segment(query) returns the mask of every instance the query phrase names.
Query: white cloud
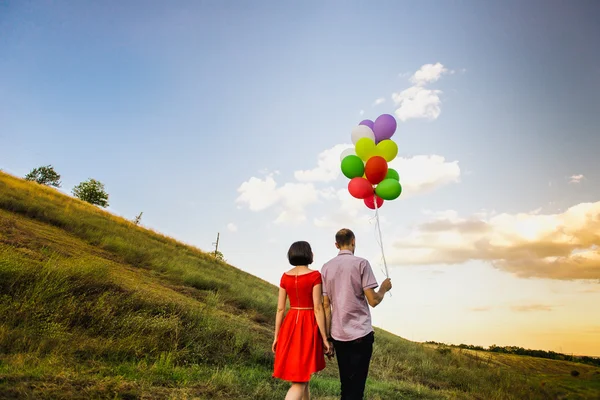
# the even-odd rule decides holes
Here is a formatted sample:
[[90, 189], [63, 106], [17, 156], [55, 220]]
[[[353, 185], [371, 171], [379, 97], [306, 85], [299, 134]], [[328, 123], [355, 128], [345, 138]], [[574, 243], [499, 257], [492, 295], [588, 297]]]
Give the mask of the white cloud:
[[441, 113], [441, 100], [439, 96], [442, 92], [438, 90], [427, 89], [420, 86], [414, 86], [397, 93], [392, 93], [392, 99], [398, 107], [395, 111], [395, 115], [403, 122], [409, 119], [423, 118], [433, 120], [438, 118]]
[[272, 175], [269, 175], [264, 179], [252, 177], [247, 181], [242, 183], [238, 189], [240, 194], [236, 200], [237, 203], [248, 206], [251, 211], [261, 211], [277, 205], [279, 215], [275, 221], [277, 223], [291, 222], [296, 223], [306, 220], [305, 212], [305, 208], [309, 205], [318, 201], [318, 192], [312, 183], [287, 183], [279, 188]]
[[[348, 193], [345, 182], [340, 182], [344, 188], [325, 187], [317, 188], [314, 183], [332, 182], [341, 176], [340, 165], [340, 155], [345, 149], [354, 147], [350, 144], [339, 144], [320, 153], [316, 167], [310, 170], [298, 171], [294, 174], [296, 181], [278, 185], [271, 172], [265, 178], [252, 177], [238, 188], [239, 195], [236, 201], [240, 208], [245, 205], [252, 211], [262, 211], [274, 207], [277, 212], [276, 223], [299, 223], [307, 221], [306, 207], [321, 201], [334, 207], [325, 217], [314, 218], [313, 223], [318, 226], [335, 226], [360, 220], [359, 224], [367, 225], [371, 223], [372, 213], [361, 200], [356, 199]], [[399, 172], [404, 197], [427, 192], [447, 184], [459, 181], [461, 172], [457, 161], [449, 162], [439, 155], [421, 155], [408, 158], [397, 157], [388, 165]], [[365, 213], [358, 215], [361, 210]]]
[[230, 223], [227, 225], [227, 229], [232, 232], [237, 232], [238, 228], [236, 224], [232, 223]]
[[359, 113], [360, 116], [363, 116], [364, 114], [364, 110], [360, 110]]
[[271, 173], [264, 180], [256, 177], [252, 177], [238, 188], [240, 195], [236, 200], [237, 203], [247, 204], [251, 211], [261, 211], [275, 204], [279, 199], [279, 194], [277, 191], [277, 185]]
[[287, 223], [292, 224], [297, 224], [306, 221], [306, 217], [303, 212], [289, 211], [284, 209], [280, 212], [278, 216], [274, 222], [277, 224], [283, 224]]
[[392, 99], [397, 107], [395, 114], [397, 118], [404, 122], [408, 120], [417, 118], [433, 120], [437, 119], [441, 113], [441, 90], [431, 89], [424, 87], [428, 84], [437, 82], [444, 74], [454, 74], [455, 70], [448, 70], [443, 64], [439, 63], [433, 64], [425, 64], [408, 79], [414, 85], [399, 92], [392, 93]]
[[376, 99], [373, 104], [373, 107], [380, 105], [384, 103], [385, 103], [385, 98], [381, 97], [381, 98]]
[[528, 213], [513, 214], [482, 215], [462, 218], [454, 211], [446, 212], [421, 225], [408, 236], [395, 240], [391, 250], [390, 262], [399, 265], [461, 264], [471, 260], [488, 261], [497, 268], [514, 274], [520, 277], [538, 277], [556, 279], [600, 279], [600, 202], [579, 204], [560, 214], [540, 214], [538, 210]]
[[305, 209], [308, 205], [318, 202], [318, 193], [313, 184], [297, 183], [285, 183], [278, 191], [281, 198], [282, 208], [275, 222], [278, 223], [298, 223], [306, 220]]
[[[331, 206], [331, 210], [324, 216], [318, 218], [314, 218], [313, 222], [316, 227], [339, 229], [343, 227], [350, 227], [355, 228], [368, 226], [374, 224], [373, 216], [373, 212], [365, 206], [364, 202], [351, 196], [346, 188], [337, 190], [331, 188], [327, 188], [320, 193], [327, 200]], [[380, 223], [385, 224], [385, 218], [380, 215]]]
[[447, 162], [444, 157], [437, 155], [420, 155], [408, 158], [398, 157], [389, 163], [390, 168], [396, 169], [400, 176], [400, 180], [403, 190], [403, 196], [419, 194], [433, 190], [441, 186], [451, 183], [456, 183], [460, 181], [460, 177], [461, 171], [457, 161]]
[[426, 84], [435, 82], [439, 80], [444, 73], [449, 73], [448, 69], [444, 67], [441, 63], [437, 62], [436, 64], [425, 64], [417, 71], [413, 75], [410, 79], [412, 83], [418, 86], [422, 86]]
[[[403, 195], [411, 195], [426, 192], [450, 183], [459, 182], [461, 171], [457, 161], [447, 162], [444, 157], [437, 155], [420, 155], [408, 158], [397, 157], [389, 163], [389, 167], [398, 171], [403, 189]], [[320, 153], [317, 167], [311, 170], [296, 171], [294, 175], [297, 180], [303, 182], [330, 182], [336, 180], [341, 175], [340, 164], [340, 155], [343, 150], [354, 147], [350, 144], [339, 144]]]
[[329, 182], [335, 180], [340, 174], [340, 155], [342, 151], [349, 148], [353, 148], [353, 145], [349, 144], [338, 144], [331, 148], [323, 151], [319, 154], [317, 167], [310, 170], [295, 171], [294, 175], [297, 180], [301, 182]]
[[583, 179], [585, 179], [584, 175], [580, 174], [578, 175], [573, 175], [568, 179], [570, 179], [569, 183], [573, 183], [576, 184], [581, 183]]

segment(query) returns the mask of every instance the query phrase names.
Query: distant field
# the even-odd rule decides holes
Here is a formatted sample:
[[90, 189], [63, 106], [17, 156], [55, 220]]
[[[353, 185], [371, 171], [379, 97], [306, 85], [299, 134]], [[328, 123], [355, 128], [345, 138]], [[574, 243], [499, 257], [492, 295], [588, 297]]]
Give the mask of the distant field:
[[[563, 398], [582, 398], [587, 399], [600, 398], [600, 368], [580, 363], [552, 360], [527, 356], [523, 356], [453, 348], [451, 352], [485, 363], [519, 371], [531, 381], [536, 383], [543, 387], [552, 387], [554, 394], [568, 396]], [[580, 374], [576, 377], [571, 376], [571, 371], [576, 371]], [[439, 348], [434, 345], [427, 345], [431, 348]]]

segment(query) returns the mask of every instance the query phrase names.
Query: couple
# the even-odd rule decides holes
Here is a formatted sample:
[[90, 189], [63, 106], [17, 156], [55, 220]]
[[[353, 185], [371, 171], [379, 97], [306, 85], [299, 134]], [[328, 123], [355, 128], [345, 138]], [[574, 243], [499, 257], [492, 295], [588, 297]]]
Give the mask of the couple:
[[[339, 250], [338, 255], [323, 265], [321, 272], [307, 268], [313, 261], [313, 254], [309, 243], [302, 241], [293, 243], [288, 252], [288, 261], [295, 267], [283, 274], [280, 283], [275, 329], [275, 336], [272, 348], [275, 358], [273, 377], [292, 382], [285, 399], [309, 400], [309, 381], [312, 374], [325, 368], [324, 353], [330, 358], [336, 353], [341, 383], [341, 400], [363, 399], [373, 347], [374, 337], [369, 306], [374, 307], [381, 302], [385, 294], [392, 286], [389, 278], [384, 280], [379, 290], [373, 290], [379, 286], [368, 261], [355, 256], [355, 235], [350, 229], [342, 229], [336, 233], [336, 246]], [[290, 299], [290, 311], [283, 318], [288, 295]]]

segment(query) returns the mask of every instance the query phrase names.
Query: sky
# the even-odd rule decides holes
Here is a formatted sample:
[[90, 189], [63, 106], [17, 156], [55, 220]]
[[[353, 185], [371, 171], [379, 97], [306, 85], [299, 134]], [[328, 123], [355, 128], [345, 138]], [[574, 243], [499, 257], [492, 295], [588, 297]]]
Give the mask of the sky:
[[[0, 169], [20, 177], [38, 166], [51, 164], [62, 177], [61, 191], [69, 194], [75, 185], [91, 177], [103, 182], [109, 195], [109, 212], [131, 219], [143, 211], [142, 225], [210, 252], [219, 233], [219, 248], [229, 263], [276, 285], [289, 266], [286, 250], [296, 240], [309, 240], [315, 255], [315, 270], [337, 254], [333, 239], [338, 228], [351, 228], [357, 236], [356, 254], [369, 260], [380, 283], [384, 278], [384, 257], [394, 289], [373, 312], [373, 324], [410, 340], [525, 347], [600, 357], [600, 228], [600, 96], [600, 3], [593, 1], [445, 1], [315, 2], [171, 1], [85, 2], [0, 0]], [[398, 170], [404, 193], [380, 208], [381, 243], [373, 212], [347, 192], [348, 179], [340, 173], [340, 154], [352, 146], [351, 131], [362, 119], [375, 119], [382, 114], [393, 114], [399, 124], [393, 138], [400, 151], [389, 166]]]

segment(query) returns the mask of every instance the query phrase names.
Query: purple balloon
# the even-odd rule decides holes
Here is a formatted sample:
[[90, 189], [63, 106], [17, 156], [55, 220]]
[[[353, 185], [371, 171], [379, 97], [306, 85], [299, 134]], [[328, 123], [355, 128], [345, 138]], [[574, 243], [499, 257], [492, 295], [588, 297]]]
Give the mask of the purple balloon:
[[390, 139], [395, 132], [397, 127], [397, 123], [395, 119], [392, 115], [388, 114], [381, 114], [375, 121], [372, 129], [374, 133], [376, 139], [376, 143], [386, 139]]
[[374, 124], [374, 122], [370, 120], [367, 119], [360, 122], [359, 125], [363, 125], [367, 126], [372, 130], [373, 130]]

